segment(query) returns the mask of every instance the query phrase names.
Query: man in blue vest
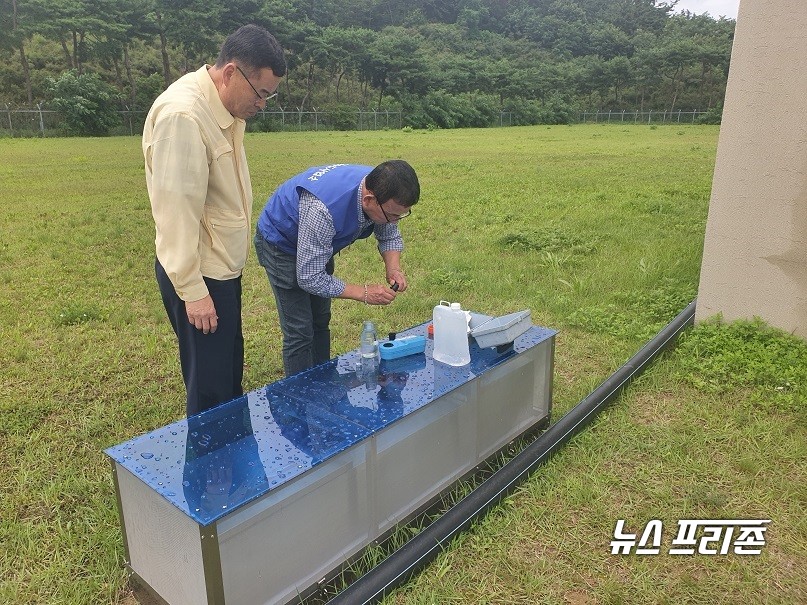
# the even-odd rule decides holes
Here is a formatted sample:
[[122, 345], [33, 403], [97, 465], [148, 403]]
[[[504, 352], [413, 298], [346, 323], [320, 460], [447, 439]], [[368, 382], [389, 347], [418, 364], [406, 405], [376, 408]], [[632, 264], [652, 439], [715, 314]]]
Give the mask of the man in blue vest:
[[[404, 160], [390, 160], [376, 167], [344, 164], [313, 167], [283, 183], [268, 200], [259, 219], [255, 239], [257, 258], [266, 271], [276, 300], [283, 338], [284, 373], [289, 376], [330, 359], [330, 336], [331, 298], [344, 298], [375, 305], [388, 305], [407, 288], [406, 277], [399, 263], [404, 244], [396, 222], [411, 214], [411, 207], [418, 201], [420, 189], [415, 170]], [[375, 235], [385, 267], [387, 284], [350, 284], [334, 276], [334, 255], [358, 239], [366, 238]]]

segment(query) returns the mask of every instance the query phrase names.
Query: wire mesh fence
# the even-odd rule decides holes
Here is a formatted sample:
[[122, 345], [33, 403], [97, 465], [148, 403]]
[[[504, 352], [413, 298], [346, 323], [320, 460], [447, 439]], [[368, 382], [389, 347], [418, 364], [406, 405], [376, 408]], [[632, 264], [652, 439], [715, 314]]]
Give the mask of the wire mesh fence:
[[344, 110], [328, 111], [273, 110], [259, 112], [248, 124], [247, 128], [251, 131], [307, 131], [330, 130], [370, 130], [399, 129], [404, 126], [402, 112], [385, 110], [381, 111]]
[[[281, 110], [263, 110], [247, 123], [247, 129], [252, 132], [285, 131], [352, 130], [368, 130], [401, 129], [405, 126], [402, 111], [287, 111]], [[46, 108], [42, 103], [32, 108], [13, 108], [7, 105], [0, 107], [0, 137], [57, 137], [69, 134], [66, 130], [62, 116], [58, 111]], [[126, 109], [118, 111], [120, 119], [118, 125], [110, 130], [109, 135], [141, 135], [147, 110]]]
[[[308, 111], [273, 109], [259, 112], [255, 118], [248, 121], [247, 130], [253, 132], [274, 132], [334, 130], [355, 131], [401, 129], [406, 125], [406, 116], [402, 111], [379, 110], [312, 110]], [[68, 135], [62, 116], [57, 110], [48, 109], [43, 103], [33, 107], [15, 108], [8, 105], [0, 106], [0, 137], [56, 137]], [[611, 111], [581, 112], [578, 117], [579, 123], [596, 123], [669, 124], [698, 123], [698, 119], [709, 112], [699, 110], [645, 111], [617, 110]], [[147, 113], [146, 110], [126, 108], [117, 112], [120, 118], [118, 125], [109, 131], [109, 135], [140, 136]], [[502, 110], [489, 126], [504, 127], [519, 123], [512, 112]]]
[[578, 120], [582, 123], [612, 123], [616, 122], [640, 124], [665, 123], [683, 123], [694, 124], [698, 122], [698, 118], [710, 112], [697, 110], [650, 110], [646, 111], [632, 110], [605, 110], [607, 111], [582, 112]]

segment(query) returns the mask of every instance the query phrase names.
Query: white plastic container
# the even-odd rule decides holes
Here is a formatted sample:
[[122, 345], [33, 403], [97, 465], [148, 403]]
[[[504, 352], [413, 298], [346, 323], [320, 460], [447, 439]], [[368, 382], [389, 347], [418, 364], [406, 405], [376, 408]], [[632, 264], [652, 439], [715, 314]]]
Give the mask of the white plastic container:
[[463, 366], [470, 363], [470, 357], [468, 337], [468, 322], [466, 314], [461, 308], [460, 303], [449, 303], [445, 301], [441, 301], [433, 310], [434, 341], [433, 358], [437, 361], [453, 366]]
[[528, 330], [531, 326], [531, 310], [525, 310], [499, 317], [491, 318], [479, 324], [472, 323], [471, 333], [480, 348], [500, 346], [511, 343], [519, 336]]

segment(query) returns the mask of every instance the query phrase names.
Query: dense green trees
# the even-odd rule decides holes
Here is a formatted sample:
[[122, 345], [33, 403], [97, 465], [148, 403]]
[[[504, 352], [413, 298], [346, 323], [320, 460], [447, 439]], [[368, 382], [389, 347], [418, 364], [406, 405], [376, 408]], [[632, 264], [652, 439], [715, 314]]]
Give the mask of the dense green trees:
[[121, 121], [114, 101], [115, 91], [101, 80], [97, 74], [91, 73], [80, 74], [74, 69], [63, 73], [58, 79], [48, 79], [48, 89], [52, 96], [51, 105], [60, 112], [64, 119], [63, 129], [68, 134], [98, 136], [106, 134]]
[[502, 110], [515, 112], [515, 122], [560, 121], [578, 109], [706, 110], [720, 105], [723, 99], [735, 21], [671, 12], [670, 0], [307, 0], [0, 0], [0, 103], [19, 105], [53, 100], [48, 84], [70, 70], [76, 78], [86, 73], [96, 74], [113, 88], [121, 105], [146, 109], [155, 95], [181, 74], [213, 60], [223, 37], [241, 23], [256, 22], [271, 30], [287, 50], [290, 70], [276, 101], [286, 109], [370, 108], [405, 109], [411, 125], [451, 126], [481, 124]]

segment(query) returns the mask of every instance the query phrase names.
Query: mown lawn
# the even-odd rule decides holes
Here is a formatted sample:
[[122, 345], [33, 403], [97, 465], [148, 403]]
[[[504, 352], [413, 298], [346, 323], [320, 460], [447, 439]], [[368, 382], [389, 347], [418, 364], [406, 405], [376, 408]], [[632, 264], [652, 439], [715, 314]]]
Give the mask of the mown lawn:
[[[584, 433], [569, 444], [515, 494], [388, 601], [392, 603], [807, 603], [807, 429], [807, 344], [757, 324], [705, 324], [687, 333], [679, 347], [654, 367]], [[373, 163], [398, 156], [418, 170], [424, 194], [403, 226], [410, 289], [387, 309], [340, 301], [334, 303], [333, 353], [355, 347], [362, 319], [374, 319], [381, 334], [424, 321], [439, 299], [460, 300], [467, 309], [497, 315], [529, 307], [535, 322], [559, 330], [555, 360], [554, 419], [572, 407], [695, 297], [718, 132], [717, 127], [588, 125], [448, 131], [253, 134], [246, 138], [256, 200], [253, 220], [276, 184], [310, 165], [342, 162]], [[153, 278], [153, 233], [138, 138], [0, 140], [0, 285], [0, 603], [131, 603], [109, 464], [101, 450], [182, 417], [185, 399], [172, 335]], [[611, 556], [610, 540], [617, 518], [635, 533], [653, 518], [664, 521], [664, 550], [670, 546], [679, 518], [772, 519], [761, 556]], [[245, 389], [255, 388], [281, 377], [279, 328], [268, 282], [252, 254], [244, 274]], [[337, 274], [352, 281], [381, 281], [383, 268], [371, 243], [363, 241], [337, 257]]]

